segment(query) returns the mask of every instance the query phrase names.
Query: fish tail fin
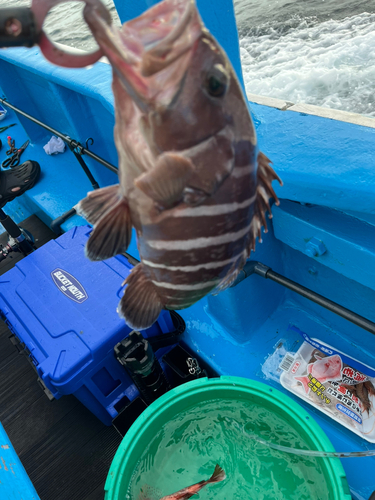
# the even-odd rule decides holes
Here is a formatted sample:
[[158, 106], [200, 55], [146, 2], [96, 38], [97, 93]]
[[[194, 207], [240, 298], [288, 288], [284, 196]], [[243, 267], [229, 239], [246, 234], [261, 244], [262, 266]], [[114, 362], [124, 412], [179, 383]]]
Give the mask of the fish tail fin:
[[217, 464], [211, 477], [207, 480], [206, 484], [215, 483], [223, 481], [226, 477], [226, 474], [224, 470]]
[[279, 200], [272, 186], [272, 181], [277, 180], [282, 185], [283, 183], [271, 166], [271, 161], [260, 151], [257, 158], [258, 167], [257, 172], [257, 196], [254, 209], [254, 214], [250, 231], [250, 251], [254, 251], [257, 237], [261, 243], [262, 242], [261, 229], [263, 225], [266, 233], [268, 231], [265, 213], [269, 211], [269, 218], [272, 218], [271, 207], [269, 201], [271, 197], [275, 199], [276, 205], [279, 205]]
[[121, 253], [125, 252], [130, 243], [132, 226], [129, 207], [126, 200], [120, 193], [118, 184], [90, 192], [87, 197], [80, 202], [77, 207], [77, 213], [85, 218], [89, 223], [95, 225], [86, 246], [86, 255], [89, 259], [94, 261], [107, 259]]
[[294, 377], [294, 379], [300, 382], [303, 386], [306, 393], [309, 393], [310, 388], [308, 386], [309, 381], [310, 381], [308, 377], [304, 376], [300, 377]]
[[143, 264], [141, 263], [134, 268], [125, 281], [126, 287], [124, 295], [121, 299], [118, 308], [119, 315], [124, 318], [128, 326], [136, 330], [142, 330], [151, 326], [157, 319], [163, 307], [155, 285], [149, 280], [145, 273]]

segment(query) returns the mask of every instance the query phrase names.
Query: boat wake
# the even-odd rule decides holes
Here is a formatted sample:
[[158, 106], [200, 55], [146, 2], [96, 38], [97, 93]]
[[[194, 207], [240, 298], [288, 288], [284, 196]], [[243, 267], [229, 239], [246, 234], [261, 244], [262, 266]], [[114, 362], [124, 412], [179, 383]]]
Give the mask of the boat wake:
[[248, 93], [279, 98], [295, 103], [302, 102], [319, 106], [353, 112], [375, 117], [375, 93], [373, 85], [375, 78], [375, 51], [370, 49], [375, 46], [375, 33], [374, 29], [375, 15], [367, 12], [343, 19], [320, 22], [314, 17], [302, 18], [296, 14], [286, 21], [269, 22], [250, 28], [240, 28], [240, 50], [246, 89]]

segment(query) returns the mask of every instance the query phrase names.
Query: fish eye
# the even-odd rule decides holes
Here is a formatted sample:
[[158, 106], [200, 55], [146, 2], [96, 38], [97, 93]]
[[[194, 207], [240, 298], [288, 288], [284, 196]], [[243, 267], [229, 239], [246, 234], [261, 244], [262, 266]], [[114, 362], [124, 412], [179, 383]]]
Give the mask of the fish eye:
[[222, 64], [216, 64], [212, 68], [207, 75], [206, 84], [206, 88], [208, 93], [213, 97], [220, 97], [224, 96], [228, 86], [228, 79], [229, 81], [228, 75], [225, 69]]

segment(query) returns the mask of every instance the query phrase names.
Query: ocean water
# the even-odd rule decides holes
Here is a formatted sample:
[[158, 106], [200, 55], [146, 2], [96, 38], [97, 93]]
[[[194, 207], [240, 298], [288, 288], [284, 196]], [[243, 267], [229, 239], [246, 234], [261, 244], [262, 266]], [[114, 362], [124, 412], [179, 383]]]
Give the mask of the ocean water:
[[[82, 13], [84, 6], [84, 2], [73, 1], [60, 4], [51, 9], [45, 21], [43, 28], [52, 40], [78, 49], [91, 51], [95, 49], [97, 45], [92, 35], [90, 30], [83, 19]], [[0, 7], [23, 6], [31, 6], [31, 0], [0, 0]], [[121, 26], [113, 0], [101, 0], [107, 7], [110, 11], [115, 24]]]
[[[265, 408], [247, 401], [223, 400], [214, 400], [203, 402], [180, 414], [161, 428], [155, 430], [155, 436], [143, 453], [133, 474], [131, 483], [124, 499], [139, 500], [137, 499], [158, 500], [164, 495], [169, 495], [198, 482], [210, 478], [217, 463], [224, 469], [227, 477], [222, 482], [205, 486], [195, 498], [203, 500], [225, 499], [238, 500], [266, 500], [270, 499], [307, 500], [328, 498], [327, 488], [322, 459], [303, 458], [273, 450], [247, 437], [244, 431], [261, 436], [267, 440], [305, 449], [309, 447], [301, 436], [293, 423]], [[141, 492], [145, 492], [142, 499]]]
[[311, 0], [255, 2], [251, 0], [235, 0], [240, 42], [240, 50], [246, 90], [250, 93], [280, 98], [295, 103], [305, 103], [352, 112], [375, 117], [375, 38], [375, 1], [349, 2], [333, 0]]
[[[375, 118], [375, 0], [243, 0], [234, 0], [235, 9], [240, 40], [240, 48], [246, 89], [249, 93], [280, 98], [295, 103], [305, 103], [359, 113]], [[46, 30], [55, 41], [86, 50], [91, 50], [97, 45], [81, 17], [83, 3], [72, 2], [59, 5], [52, 10], [45, 23]], [[31, 0], [0, 0], [0, 6], [29, 5]], [[119, 20], [112, 0], [103, 0], [112, 12], [115, 24], [119, 25]]]

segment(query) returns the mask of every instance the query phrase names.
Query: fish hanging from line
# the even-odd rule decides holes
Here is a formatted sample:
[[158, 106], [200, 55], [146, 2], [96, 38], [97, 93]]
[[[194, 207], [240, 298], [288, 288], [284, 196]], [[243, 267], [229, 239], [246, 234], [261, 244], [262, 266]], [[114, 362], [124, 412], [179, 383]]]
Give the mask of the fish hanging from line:
[[218, 293], [232, 284], [255, 246], [257, 236], [261, 242], [261, 227], [267, 228], [265, 212], [271, 217], [269, 198], [278, 199], [271, 185], [273, 180], [281, 181], [270, 165], [270, 160], [257, 149], [256, 133], [248, 108], [248, 104], [228, 57], [203, 24], [194, 0], [165, 0], [155, 5], [139, 17], [124, 24], [120, 30], [111, 26], [95, 0], [89, 0], [84, 9], [84, 16], [100, 48], [112, 65], [116, 120], [114, 136], [119, 158], [119, 184], [91, 192], [78, 206], [78, 211], [94, 227], [86, 247], [86, 256], [92, 260], [103, 260], [126, 251], [131, 240], [132, 226], [136, 229], [140, 261], [125, 281], [126, 289], [117, 309], [130, 327], [140, 330], [151, 326], [157, 319], [162, 309], [185, 309], [209, 293]]
[[142, 489], [138, 500], [186, 500], [197, 494], [199, 491], [207, 485], [223, 481], [226, 477], [224, 470], [217, 464], [211, 477], [207, 480], [203, 480], [193, 485], [183, 489], [173, 494], [161, 497], [160, 493], [155, 490], [155, 489], [145, 485]]

